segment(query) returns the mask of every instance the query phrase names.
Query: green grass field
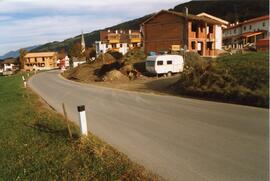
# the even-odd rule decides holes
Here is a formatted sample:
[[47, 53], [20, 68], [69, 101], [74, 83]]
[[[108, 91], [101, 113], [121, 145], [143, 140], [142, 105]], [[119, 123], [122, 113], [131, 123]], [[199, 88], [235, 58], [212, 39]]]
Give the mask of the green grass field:
[[181, 75], [180, 80], [172, 88], [179, 94], [197, 97], [210, 98], [220, 101], [230, 102], [254, 106], [265, 107], [269, 107], [269, 52], [249, 52], [251, 53], [229, 55], [221, 56], [214, 60], [205, 60], [192, 53], [187, 56], [186, 63], [186, 68]]
[[110, 146], [103, 142], [93, 135], [83, 139], [79, 139], [79, 130], [75, 125], [71, 125], [73, 135], [74, 139], [69, 139], [64, 120], [62, 116], [46, 108], [43, 103], [39, 101], [39, 98], [28, 89], [24, 89], [20, 75], [6, 77], [0, 77], [0, 180], [40, 180], [113, 180], [161, 180], [158, 176], [153, 175], [142, 167], [130, 161], [127, 157]]

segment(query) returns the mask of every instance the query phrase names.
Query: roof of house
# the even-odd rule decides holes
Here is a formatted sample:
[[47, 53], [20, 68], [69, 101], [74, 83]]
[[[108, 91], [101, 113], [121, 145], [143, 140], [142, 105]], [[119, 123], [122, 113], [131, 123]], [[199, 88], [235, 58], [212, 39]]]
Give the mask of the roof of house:
[[269, 20], [269, 15], [264, 15], [266, 16], [262, 16], [254, 18], [247, 20], [244, 21], [232, 26], [230, 26], [226, 29], [230, 29], [234, 28], [247, 24], [254, 23], [266, 20]]
[[148, 22], [154, 18], [158, 15], [162, 13], [167, 13], [177, 16], [189, 19], [191, 20], [202, 21], [212, 24], [224, 24], [220, 21], [216, 20], [212, 18], [201, 16], [199, 16], [191, 14], [186, 15], [185, 13], [175, 12], [177, 11], [160, 10], [162, 11], [160, 11], [142, 23], [142, 25]]
[[221, 22], [221, 23], [226, 25], [230, 23], [229, 22], [220, 18], [214, 16], [204, 12], [200, 13], [196, 15], [202, 17], [207, 17], [214, 20]]
[[4, 64], [18, 64], [19, 62], [18, 58], [8, 58], [6, 59], [0, 63]]
[[242, 34], [241, 37], [245, 37], [246, 38], [254, 36], [259, 35], [263, 33], [263, 31], [257, 31], [253, 32], [247, 32]]
[[28, 53], [23, 57], [26, 58], [41, 57], [49, 57], [57, 55], [57, 52], [39, 52], [35, 53]]

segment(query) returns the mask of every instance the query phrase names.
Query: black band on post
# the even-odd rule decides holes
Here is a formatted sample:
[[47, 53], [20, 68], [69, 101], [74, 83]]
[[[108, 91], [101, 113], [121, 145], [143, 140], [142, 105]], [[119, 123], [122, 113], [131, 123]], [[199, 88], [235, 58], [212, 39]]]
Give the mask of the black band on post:
[[78, 112], [86, 111], [85, 110], [85, 105], [80, 105], [82, 106], [77, 106]]

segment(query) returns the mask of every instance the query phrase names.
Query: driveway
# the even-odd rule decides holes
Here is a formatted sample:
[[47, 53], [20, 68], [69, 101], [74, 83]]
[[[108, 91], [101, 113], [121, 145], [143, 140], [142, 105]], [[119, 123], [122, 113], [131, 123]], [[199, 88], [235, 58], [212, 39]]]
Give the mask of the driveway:
[[268, 110], [260, 108], [192, 99], [124, 91], [88, 85], [69, 81], [59, 77], [57, 70], [38, 74], [29, 79], [29, 86], [59, 112], [63, 112], [60, 104], [65, 103], [69, 118], [78, 124], [78, 118], [77, 105], [86, 105], [87, 118], [89, 130], [108, 143], [127, 155], [133, 160], [169, 180], [198, 181], [208, 180], [213, 181], [265, 181], [269, 179], [268, 156], [268, 144], [269, 138], [268, 133]]

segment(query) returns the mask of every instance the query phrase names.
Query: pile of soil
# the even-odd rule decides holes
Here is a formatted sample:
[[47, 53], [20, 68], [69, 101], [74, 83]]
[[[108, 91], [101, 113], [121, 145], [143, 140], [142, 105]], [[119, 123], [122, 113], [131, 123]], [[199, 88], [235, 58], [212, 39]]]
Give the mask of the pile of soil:
[[[109, 54], [106, 53], [106, 54], [99, 56], [95, 61], [82, 64], [77, 67], [70, 69], [64, 72], [63, 75], [65, 77], [68, 79], [83, 82], [99, 81], [101, 76], [100, 69], [105, 65], [107, 65], [115, 61], [114, 57]], [[107, 72], [103, 73], [104, 74]]]
[[121, 73], [121, 72], [117, 70], [114, 70], [107, 72], [105, 76], [103, 77], [103, 81], [108, 81], [123, 80], [129, 80], [128, 77]]
[[96, 73], [96, 70], [103, 65], [102, 64], [101, 62], [96, 62], [94, 63], [86, 63], [82, 64], [75, 68], [68, 70], [63, 73], [63, 76], [67, 78], [67, 79], [74, 80], [82, 82], [89, 82], [98, 80], [99, 78]]
[[[104, 81], [125, 80], [133, 80], [141, 77], [141, 72], [144, 72], [145, 66], [144, 61], [145, 57], [143, 51], [136, 49], [130, 51], [119, 60], [115, 57], [109, 53], [104, 54], [99, 56], [94, 62], [90, 62], [82, 64], [75, 68], [66, 71], [62, 74], [68, 79], [74, 80], [82, 82]], [[139, 67], [138, 64], [142, 64]]]

